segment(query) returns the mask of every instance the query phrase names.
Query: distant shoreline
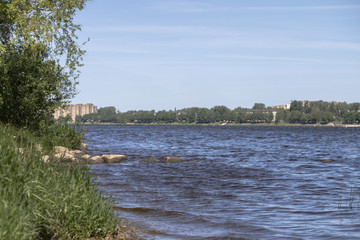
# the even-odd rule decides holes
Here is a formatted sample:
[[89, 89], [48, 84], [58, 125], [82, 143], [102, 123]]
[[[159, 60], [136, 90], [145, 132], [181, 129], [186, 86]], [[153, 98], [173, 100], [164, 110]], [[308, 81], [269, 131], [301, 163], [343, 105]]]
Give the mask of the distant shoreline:
[[352, 128], [356, 128], [360, 127], [360, 124], [347, 124], [337, 123], [319, 124], [321, 123], [314, 124], [282, 123], [227, 123], [226, 124], [220, 123], [209, 123], [205, 124], [199, 123], [108, 123], [104, 122], [92, 123], [80, 123], [70, 122], [70, 124], [89, 125], [110, 125], [133, 126], [156, 126], [154, 125], [163, 126], [267, 126], [292, 127], [296, 126], [311, 127], [339, 127]]

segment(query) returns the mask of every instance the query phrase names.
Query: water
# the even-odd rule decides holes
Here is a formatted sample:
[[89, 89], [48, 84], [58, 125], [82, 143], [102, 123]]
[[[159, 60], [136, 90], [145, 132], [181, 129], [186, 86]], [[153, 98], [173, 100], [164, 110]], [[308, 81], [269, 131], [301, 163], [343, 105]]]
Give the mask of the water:
[[[90, 166], [98, 179], [101, 191], [112, 196], [116, 203], [118, 214], [146, 229], [151, 230], [142, 235], [147, 239], [360, 239], [360, 144], [360, 128], [302, 127], [228, 126], [87, 126], [88, 132], [86, 136], [90, 155], [109, 153], [127, 155], [129, 160], [119, 164], [104, 164]], [[183, 157], [186, 161], [179, 163], [148, 163], [139, 160], [149, 157], [159, 157], [174, 156]]]

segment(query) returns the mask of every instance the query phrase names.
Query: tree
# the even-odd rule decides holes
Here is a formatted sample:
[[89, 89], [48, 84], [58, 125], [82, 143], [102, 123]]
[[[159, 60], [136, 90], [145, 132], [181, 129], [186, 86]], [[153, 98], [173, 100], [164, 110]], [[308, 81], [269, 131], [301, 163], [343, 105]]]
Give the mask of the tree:
[[349, 104], [349, 110], [352, 111], [360, 111], [360, 103], [354, 102], [356, 103], [353, 103]]
[[100, 108], [98, 111], [99, 119], [103, 122], [117, 122], [116, 112], [116, 108], [112, 106], [110, 106], [108, 107]]
[[300, 123], [301, 121], [302, 113], [300, 111], [296, 110], [292, 111], [291, 112], [289, 118], [289, 122], [292, 123]]
[[265, 109], [265, 104], [261, 103], [255, 103], [252, 109]]
[[294, 100], [293, 102], [292, 100], [290, 107], [290, 111], [302, 111], [303, 109], [303, 105], [302, 101], [298, 101]]
[[321, 123], [326, 124], [334, 121], [334, 118], [332, 113], [330, 112], [324, 112], [322, 115], [321, 119]]
[[69, 82], [63, 81], [66, 77], [63, 73], [60, 66], [53, 60], [45, 60], [47, 56], [47, 52], [42, 45], [29, 45], [24, 47], [9, 48], [5, 53], [1, 54], [0, 69], [0, 121], [21, 127], [25, 126], [34, 129], [38, 128], [40, 123], [48, 118], [54, 108], [58, 107], [61, 100], [69, 96], [68, 93]]
[[227, 120], [232, 120], [230, 119], [229, 119], [231, 110], [225, 106], [216, 106], [210, 109], [210, 110], [213, 114], [214, 115], [214, 119], [213, 120], [217, 122]]
[[9, 123], [22, 127], [27, 127], [33, 129], [39, 128], [42, 123], [48, 121], [49, 117], [54, 110], [64, 104], [69, 99], [75, 95], [76, 80], [79, 75], [79, 69], [84, 52], [76, 42], [76, 33], [81, 27], [73, 23], [73, 18], [77, 10], [81, 10], [87, 0], [59, 0], [55, 1], [49, 0], [34, 0], [30, 1], [24, 0], [0, 0], [0, 113], [0, 122]]

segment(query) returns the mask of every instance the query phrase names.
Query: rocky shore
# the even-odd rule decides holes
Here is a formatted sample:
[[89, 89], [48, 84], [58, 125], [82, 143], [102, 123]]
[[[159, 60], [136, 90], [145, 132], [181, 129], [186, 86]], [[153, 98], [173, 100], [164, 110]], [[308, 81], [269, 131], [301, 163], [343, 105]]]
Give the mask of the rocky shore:
[[113, 154], [106, 154], [99, 156], [93, 156], [93, 157], [87, 154], [86, 153], [87, 146], [83, 143], [81, 150], [69, 150], [68, 148], [61, 146], [56, 146], [54, 147], [54, 151], [49, 155], [44, 155], [42, 158], [43, 161], [46, 162], [50, 161], [50, 159], [61, 162], [68, 162], [88, 164], [114, 163], [119, 163], [128, 159], [125, 155]]
[[[42, 156], [41, 161], [48, 162], [52, 159], [59, 162], [77, 163], [86, 164], [102, 164], [106, 163], [107, 164], [120, 163], [124, 161], [128, 160], [127, 155], [115, 154], [107, 154], [92, 156], [86, 153], [87, 148], [86, 144], [83, 144], [81, 150], [69, 150], [68, 148], [61, 146], [54, 146], [54, 150], [51, 154]], [[154, 162], [175, 163], [182, 162], [185, 160], [180, 157], [171, 157], [167, 156], [160, 159], [153, 157], [145, 158], [140, 161], [143, 162]], [[41, 146], [36, 147], [41, 151]], [[23, 149], [18, 149], [18, 151], [23, 151]]]

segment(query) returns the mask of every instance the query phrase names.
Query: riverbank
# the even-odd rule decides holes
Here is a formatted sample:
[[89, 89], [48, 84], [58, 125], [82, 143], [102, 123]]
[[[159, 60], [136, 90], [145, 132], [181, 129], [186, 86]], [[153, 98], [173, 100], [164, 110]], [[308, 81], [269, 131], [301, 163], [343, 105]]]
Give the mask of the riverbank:
[[113, 209], [114, 203], [100, 193], [86, 165], [61, 163], [51, 158], [46, 162], [40, 159], [43, 155], [51, 155], [51, 146], [44, 143], [45, 139], [34, 136], [31, 132], [6, 126], [0, 124], [0, 239], [89, 239], [93, 238], [116, 239], [134, 239], [135, 231], [130, 228], [121, 227], [121, 222]]
[[107, 123], [103, 122], [91, 123], [77, 123], [73, 122], [69, 124], [91, 125], [129, 125], [127, 126], [135, 125], [139, 126], [143, 125], [145, 126], [150, 125], [150, 126], [154, 125], [158, 125], [163, 126], [161, 125], [172, 126], [170, 125], [179, 126], [281, 126], [281, 127], [285, 126], [294, 127], [292, 126], [313, 127], [347, 127], [345, 128], [352, 127], [360, 127], [360, 124], [351, 124], [337, 123], [333, 122], [325, 124], [318, 123], [314, 124], [310, 124], [288, 123], [283, 122], [279, 123], [230, 123], [226, 122], [208, 123], [182, 123], [178, 122], [172, 123]]

